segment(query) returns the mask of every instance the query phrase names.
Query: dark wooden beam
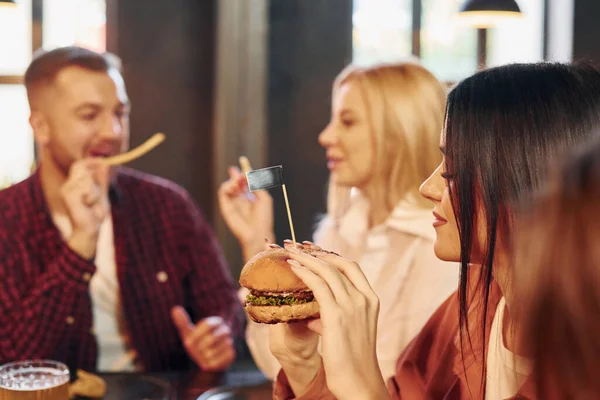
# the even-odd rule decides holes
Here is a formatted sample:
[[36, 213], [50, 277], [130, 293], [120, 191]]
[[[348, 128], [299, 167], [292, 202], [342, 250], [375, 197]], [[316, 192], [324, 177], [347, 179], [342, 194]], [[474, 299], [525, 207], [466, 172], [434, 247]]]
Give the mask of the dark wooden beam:
[[549, 9], [550, 5], [549, 6], [550, 0], [544, 0], [543, 3], [544, 10], [543, 15], [543, 59], [548, 61], [549, 51], [549, 17], [550, 13]]
[[[303, 0], [271, 0], [269, 21], [268, 90], [268, 111], [269, 165], [283, 164], [284, 172], [297, 239], [308, 240], [312, 237], [316, 223], [325, 210], [326, 186], [329, 174], [326, 167], [325, 152], [318, 144], [318, 135], [328, 123], [330, 118], [331, 90], [333, 80], [352, 59], [352, 0], [307, 1]], [[272, 192], [275, 203], [275, 231], [278, 241], [291, 237], [286, 215], [285, 204], [280, 190]]]
[[137, 145], [159, 130], [167, 135], [166, 141], [159, 148], [130, 164], [135, 168], [170, 179], [187, 189], [210, 220], [214, 220], [213, 198], [215, 197], [213, 167], [213, 117], [215, 66], [215, 20], [217, 0], [119, 0], [109, 0], [107, 4], [107, 50], [119, 55], [123, 62], [123, 73], [132, 103], [131, 124], [131, 146]]
[[600, 65], [600, 46], [598, 46], [598, 38], [600, 35], [600, 25], [598, 22], [598, 17], [600, 14], [600, 1], [594, 0], [574, 0], [573, 41], [573, 60], [582, 60], [592, 63], [596, 65]]
[[[217, 15], [214, 123], [213, 157], [214, 185], [213, 190], [215, 194], [220, 184], [227, 179], [227, 168], [232, 165], [237, 165], [240, 155], [246, 155], [256, 169], [268, 165], [268, 140], [266, 127], [267, 65], [268, 39], [268, 12], [269, 0], [253, 0], [249, 1], [229, 0], [219, 0]], [[237, 276], [243, 264], [238, 242], [229, 231], [219, 213], [215, 211], [214, 219], [215, 228], [235, 276]], [[218, 198], [213, 196], [213, 209], [218, 210]]]
[[32, 50], [35, 51], [43, 46], [43, 14], [44, 0], [31, 0], [32, 14]]
[[478, 57], [477, 61], [478, 69], [483, 69], [487, 68], [487, 37], [488, 33], [487, 29], [478, 28], [477, 31], [477, 57]]
[[413, 0], [412, 3], [412, 54], [416, 57], [421, 57], [421, 40], [422, 18], [422, 0]]

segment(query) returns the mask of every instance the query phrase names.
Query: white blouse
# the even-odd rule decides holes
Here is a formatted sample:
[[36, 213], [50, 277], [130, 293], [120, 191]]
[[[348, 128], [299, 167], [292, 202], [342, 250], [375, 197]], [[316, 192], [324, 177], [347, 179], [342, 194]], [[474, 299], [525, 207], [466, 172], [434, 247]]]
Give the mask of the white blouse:
[[513, 397], [517, 392], [531, 372], [531, 360], [513, 353], [505, 347], [503, 331], [504, 318], [506, 307], [506, 302], [504, 296], [499, 303], [496, 310], [491, 328], [488, 346], [486, 364], [486, 381], [485, 400], [503, 400]]

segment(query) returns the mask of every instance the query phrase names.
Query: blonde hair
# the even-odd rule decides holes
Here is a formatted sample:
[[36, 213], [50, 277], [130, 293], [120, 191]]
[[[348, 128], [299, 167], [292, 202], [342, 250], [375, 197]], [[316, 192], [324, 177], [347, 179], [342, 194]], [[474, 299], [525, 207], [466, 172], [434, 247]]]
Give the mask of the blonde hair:
[[[356, 84], [361, 91], [367, 108], [368, 122], [373, 136], [374, 150], [373, 179], [377, 180], [377, 195], [382, 200], [390, 214], [400, 200], [405, 200], [418, 208], [430, 208], [431, 204], [423, 199], [419, 194], [419, 187], [437, 167], [441, 161], [441, 154], [438, 146], [444, 117], [446, 102], [446, 90], [433, 74], [417, 62], [408, 61], [363, 67], [351, 65], [344, 69], [334, 81], [332, 98], [336, 97], [341, 86], [350, 83]], [[328, 198], [328, 215], [335, 223], [346, 211], [349, 205], [351, 188], [338, 185], [330, 180]]]

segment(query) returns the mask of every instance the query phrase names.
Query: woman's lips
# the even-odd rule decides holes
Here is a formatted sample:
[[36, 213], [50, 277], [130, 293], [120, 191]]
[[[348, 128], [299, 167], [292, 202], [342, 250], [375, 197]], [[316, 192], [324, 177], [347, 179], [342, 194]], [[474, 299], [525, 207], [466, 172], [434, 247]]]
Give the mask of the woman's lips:
[[437, 213], [434, 211], [433, 213], [434, 217], [434, 221], [432, 225], [433, 225], [434, 228], [437, 227], [444, 225], [447, 223], [447, 220], [442, 217]]
[[342, 159], [334, 158], [328, 158], [327, 161], [327, 165], [328, 169], [332, 170], [336, 169], [343, 160]]

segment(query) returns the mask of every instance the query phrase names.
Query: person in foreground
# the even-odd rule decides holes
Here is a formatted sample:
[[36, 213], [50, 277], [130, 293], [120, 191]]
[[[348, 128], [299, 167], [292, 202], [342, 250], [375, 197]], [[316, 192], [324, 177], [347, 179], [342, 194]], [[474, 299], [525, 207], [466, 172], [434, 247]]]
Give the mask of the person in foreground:
[[65, 362], [72, 369], [112, 371], [125, 370], [163, 371], [189, 368], [194, 363], [204, 370], [220, 370], [229, 366], [236, 356], [234, 341], [241, 336], [244, 320], [232, 279], [208, 223], [190, 197], [182, 188], [166, 180], [126, 168], [109, 169], [101, 159], [127, 150], [129, 138], [129, 101], [116, 58], [75, 47], [68, 47], [37, 54], [24, 75], [31, 111], [30, 121], [41, 158], [40, 166], [31, 177], [0, 192], [0, 364], [17, 360], [46, 358]]
[[[435, 170], [441, 159], [438, 146], [444, 111], [446, 93], [439, 81], [425, 68], [413, 61], [364, 67], [350, 66], [340, 73], [333, 85], [331, 121], [319, 136], [319, 142], [326, 150], [330, 175], [327, 216], [322, 220], [314, 236], [316, 243], [346, 257], [358, 260], [370, 284], [381, 300], [377, 355], [384, 377], [394, 376], [396, 358], [419, 331], [434, 311], [455, 288], [458, 280], [458, 271], [435, 257], [432, 246], [436, 234], [431, 225], [431, 204], [418, 194], [419, 185]], [[248, 200], [244, 176], [234, 169], [229, 180], [222, 185], [219, 196], [223, 216], [241, 244], [246, 261], [264, 247], [264, 237], [272, 239], [272, 207], [268, 193], [257, 193], [255, 203]], [[246, 334], [248, 345], [257, 364], [268, 377], [274, 378], [281, 367], [269, 350], [268, 326], [249, 322]]]
[[[480, 72], [464, 80], [449, 93], [446, 120], [440, 143], [444, 158], [440, 166], [421, 187], [421, 194], [434, 203], [433, 222], [436, 229], [435, 254], [445, 261], [461, 261], [460, 287], [435, 313], [399, 358], [395, 375], [385, 385], [376, 360], [377, 317], [379, 302], [358, 264], [331, 254], [311, 257], [289, 247], [290, 261], [296, 273], [312, 291], [320, 306], [320, 319], [271, 331], [271, 349], [283, 367], [274, 388], [274, 398], [329, 399], [478, 399], [535, 398], [530, 380], [529, 349], [518, 347], [512, 313], [515, 305], [511, 285], [511, 250], [513, 207], [543, 182], [548, 164], [557, 162], [565, 152], [586, 141], [592, 136], [590, 127], [597, 124], [600, 117], [600, 73], [591, 67], [556, 64], [521, 64], [494, 68]], [[322, 335], [322, 355], [317, 351], [314, 336]]]
[[596, 142], [593, 146], [581, 151], [556, 173], [545, 191], [536, 200], [517, 226], [517, 258], [520, 264], [515, 273], [515, 296], [520, 306], [516, 311], [523, 346], [529, 348], [533, 365], [533, 376], [538, 398], [548, 400], [576, 399], [589, 400], [600, 398], [600, 381], [597, 374], [600, 369], [600, 254], [600, 214], [597, 209], [600, 202], [600, 142]]

